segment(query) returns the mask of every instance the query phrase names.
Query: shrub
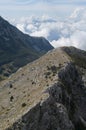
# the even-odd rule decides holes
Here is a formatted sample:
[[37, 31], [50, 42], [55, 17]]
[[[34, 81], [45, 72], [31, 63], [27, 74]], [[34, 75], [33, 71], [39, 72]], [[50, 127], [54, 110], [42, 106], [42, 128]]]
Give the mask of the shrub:
[[14, 87], [12, 86], [14, 85], [10, 84], [10, 88]]
[[26, 103], [22, 103], [22, 107], [25, 107], [26, 105]]
[[13, 101], [14, 97], [12, 95], [10, 98], [11, 103]]

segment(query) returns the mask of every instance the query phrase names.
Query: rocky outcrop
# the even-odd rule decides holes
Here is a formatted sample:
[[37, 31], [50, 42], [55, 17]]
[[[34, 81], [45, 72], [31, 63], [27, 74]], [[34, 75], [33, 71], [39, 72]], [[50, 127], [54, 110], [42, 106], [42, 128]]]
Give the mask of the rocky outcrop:
[[79, 73], [79, 71], [78, 71], [73, 63], [70, 63], [66, 66], [58, 73], [59, 81], [53, 85], [47, 90], [45, 91], [49, 93], [49, 96], [45, 101], [41, 102], [38, 104], [27, 113], [19, 120], [15, 123], [14, 123], [12, 127], [7, 129], [8, 130], [86, 130], [86, 92], [85, 87], [83, 84], [82, 78]]
[[62, 83], [62, 89], [63, 93], [62, 91], [63, 96], [61, 97], [63, 97], [62, 102], [63, 104], [67, 109], [69, 117], [74, 125], [75, 126], [75, 130], [85, 130], [86, 128], [86, 87], [85, 87], [81, 77], [80, 73], [72, 63], [71, 63], [69, 64], [65, 67], [65, 68], [60, 71], [58, 75], [61, 83]]

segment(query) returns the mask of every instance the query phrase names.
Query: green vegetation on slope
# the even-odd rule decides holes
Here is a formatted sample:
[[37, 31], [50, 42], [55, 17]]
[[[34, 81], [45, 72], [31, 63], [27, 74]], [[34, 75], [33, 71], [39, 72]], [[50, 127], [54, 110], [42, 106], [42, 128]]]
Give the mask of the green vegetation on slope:
[[80, 67], [84, 68], [85, 70], [86, 68], [86, 51], [81, 50], [74, 47], [63, 47], [62, 49], [70, 56], [74, 63]]

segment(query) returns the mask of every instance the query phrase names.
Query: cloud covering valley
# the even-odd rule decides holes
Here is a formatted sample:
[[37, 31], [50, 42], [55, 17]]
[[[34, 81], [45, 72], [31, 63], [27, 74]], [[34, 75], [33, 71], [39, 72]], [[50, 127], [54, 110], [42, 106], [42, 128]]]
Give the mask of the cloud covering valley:
[[79, 48], [82, 49], [86, 50], [86, 8], [76, 8], [73, 13], [67, 18], [64, 19], [66, 20], [59, 20], [59, 18], [54, 17], [50, 17], [46, 15], [44, 15], [40, 17], [36, 17], [34, 16], [21, 18], [21, 19], [17, 21], [15, 20], [11, 21], [16, 27], [25, 33], [26, 33], [32, 36], [42, 36], [49, 40], [51, 44], [55, 47], [66, 46], [74, 46]]

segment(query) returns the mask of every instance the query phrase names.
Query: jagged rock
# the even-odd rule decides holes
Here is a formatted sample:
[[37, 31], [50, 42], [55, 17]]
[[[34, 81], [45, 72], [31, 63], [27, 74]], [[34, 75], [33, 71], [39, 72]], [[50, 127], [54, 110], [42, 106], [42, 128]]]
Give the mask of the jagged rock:
[[[69, 63], [65, 68], [61, 70], [58, 74], [59, 79], [62, 84], [62, 104], [64, 104], [65, 105], [67, 109], [69, 114], [69, 118], [70, 118], [74, 125], [76, 130], [85, 130], [86, 128], [85, 123], [82, 123], [86, 121], [86, 92], [84, 90], [85, 87], [83, 83], [81, 75], [79, 73], [79, 71], [78, 71], [73, 63]], [[81, 120], [80, 118], [81, 116]]]
[[81, 76], [80, 76], [78, 71], [73, 63], [70, 63], [66, 66], [58, 73], [59, 81], [55, 84], [50, 87], [48, 91], [49, 93], [49, 98], [46, 100], [41, 104], [40, 103], [38, 104], [27, 113], [18, 121], [10, 128], [7, 130], [85, 130], [86, 128], [86, 95], [84, 89], [83, 89], [84, 87]]

